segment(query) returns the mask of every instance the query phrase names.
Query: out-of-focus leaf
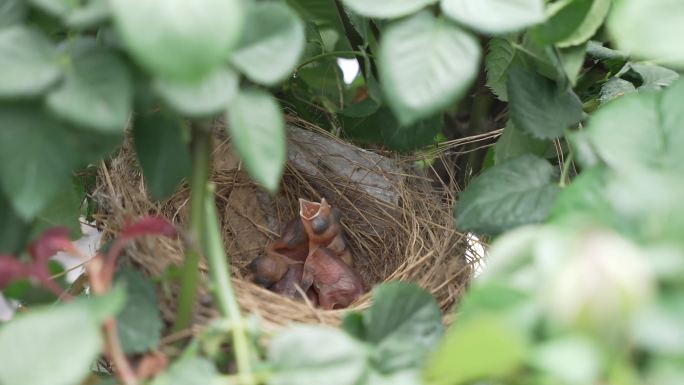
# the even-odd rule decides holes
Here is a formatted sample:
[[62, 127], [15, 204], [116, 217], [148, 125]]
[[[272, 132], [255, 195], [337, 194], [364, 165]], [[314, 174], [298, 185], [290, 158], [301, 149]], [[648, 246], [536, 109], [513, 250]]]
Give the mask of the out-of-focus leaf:
[[684, 68], [684, 50], [680, 49], [680, 37], [684, 35], [684, 25], [681, 21], [684, 16], [684, 2], [677, 0], [623, 0], [616, 1], [607, 22], [608, 29], [619, 49], [628, 52], [637, 57], [654, 60], [659, 63], [674, 66], [679, 69]]
[[295, 12], [284, 3], [254, 3], [247, 13], [245, 29], [242, 35], [241, 42], [231, 57], [232, 63], [250, 79], [260, 84], [271, 85], [278, 83], [287, 77], [295, 67], [304, 49], [304, 25]]
[[470, 318], [461, 322], [456, 322], [448, 331], [440, 347], [429, 360], [423, 373], [425, 384], [432, 385], [452, 385], [465, 384], [480, 379], [491, 379], [509, 374], [521, 366], [528, 353], [526, 338], [515, 329], [491, 315], [482, 316]]
[[367, 348], [360, 342], [340, 330], [318, 326], [299, 326], [285, 330], [274, 337], [269, 346], [268, 359], [273, 366], [273, 371], [269, 380], [269, 385], [300, 385], [306, 383], [336, 385], [356, 385], [365, 372], [369, 353]]
[[170, 81], [162, 79], [157, 79], [154, 84], [155, 91], [172, 107], [177, 111], [186, 116], [201, 118], [224, 112], [238, 91], [239, 77], [235, 71], [227, 67], [221, 67], [199, 81], [186, 82], [182, 81]]
[[586, 49], [586, 44], [581, 44], [575, 46], [564, 48], [558, 51], [563, 68], [571, 85], [575, 86], [585, 59]]
[[196, 80], [206, 76], [225, 62], [232, 49], [238, 42], [242, 30], [244, 15], [243, 2], [238, 0], [166, 0], [162, 2], [141, 2], [137, 0], [109, 0], [114, 23], [124, 45], [136, 61], [159, 77], [181, 80]]
[[664, 67], [649, 63], [631, 63], [629, 66], [631, 70], [637, 73], [642, 80], [642, 83], [638, 91], [655, 91], [660, 90], [670, 85], [679, 78], [679, 74], [676, 72]]
[[207, 385], [219, 383], [219, 373], [211, 361], [197, 357], [190, 357], [188, 358], [183, 358], [175, 362], [166, 372], [155, 378], [151, 385]]
[[617, 77], [613, 77], [606, 82], [602, 87], [600, 92], [599, 99], [600, 103], [605, 103], [618, 98], [627, 94], [634, 93], [637, 91], [634, 85], [630, 82], [626, 80]]
[[80, 220], [79, 222], [81, 204], [85, 196], [76, 183], [72, 183], [65, 186], [38, 215], [31, 231], [33, 235], [37, 235], [52, 227], [64, 227], [69, 230], [69, 234], [72, 239], [76, 239], [80, 237], [81, 233]]
[[442, 0], [440, 4], [443, 12], [449, 17], [461, 24], [483, 33], [496, 35], [518, 31], [544, 21], [544, 1], [540, 0]]
[[0, 5], [0, 28], [5, 28], [12, 25], [17, 24], [24, 20], [25, 17], [28, 12], [28, 8], [24, 0], [4, 0]]
[[57, 54], [51, 43], [40, 31], [17, 25], [0, 30], [0, 98], [9, 98], [37, 96], [42, 93], [59, 79], [61, 71], [57, 61]]
[[595, 0], [560, 0], [547, 5], [547, 18], [545, 23], [531, 30], [535, 40], [542, 44], [551, 44], [563, 41], [568, 38], [573, 42], [579, 39], [571, 37], [576, 33], [581, 37], [585, 34], [578, 32], [580, 28], [588, 17]]
[[53, 91], [47, 96], [47, 106], [53, 113], [74, 124], [100, 131], [109, 132], [120, 132], [124, 130], [132, 108], [133, 91], [130, 77], [127, 66], [114, 52], [95, 45], [95, 41], [81, 40], [74, 43], [75, 47], [71, 53], [72, 66], [66, 73], [64, 81]]
[[229, 130], [233, 143], [252, 178], [271, 192], [276, 192], [284, 169], [286, 157], [286, 146], [284, 120], [278, 103], [267, 92], [256, 90], [241, 91], [230, 105], [228, 113]]
[[390, 107], [403, 125], [407, 125], [432, 115], [452, 105], [465, 94], [477, 75], [482, 50], [476, 38], [469, 33], [443, 19], [437, 19], [428, 12], [423, 12], [391, 25], [385, 31], [380, 49], [378, 65], [384, 93]]
[[372, 18], [395, 18], [408, 15], [420, 10], [428, 5], [436, 3], [439, 0], [378, 0], [374, 1], [358, 0], [343, 0], [343, 3], [352, 10], [361, 15]]
[[574, 31], [568, 36], [556, 43], [557, 46], [563, 48], [579, 45], [584, 43], [592, 37], [603, 23], [610, 9], [613, 0], [592, 0], [591, 6], [584, 19]]
[[460, 229], [476, 231], [489, 234], [495, 234], [521, 225], [540, 222], [545, 219], [560, 189], [554, 180], [555, 170], [547, 161], [532, 155], [524, 155], [494, 166], [486, 171], [474, 180], [470, 184], [462, 193], [455, 209], [457, 224]]
[[684, 81], [678, 81], [661, 93], [647, 93], [625, 96], [606, 105], [596, 112], [589, 121], [586, 132], [600, 158], [612, 168], [616, 170], [632, 173], [637, 169], [671, 170], [681, 173], [684, 169], [684, 152], [680, 151], [684, 143], [684, 135], [681, 128], [684, 124], [684, 115], [680, 113], [681, 102], [684, 98]]
[[600, 352], [595, 342], [586, 337], [578, 336], [567, 336], [548, 341], [536, 347], [532, 355], [532, 365], [538, 369], [552, 376], [552, 378], [558, 379], [569, 385], [582, 385], [596, 383], [598, 380], [602, 370], [602, 365]]

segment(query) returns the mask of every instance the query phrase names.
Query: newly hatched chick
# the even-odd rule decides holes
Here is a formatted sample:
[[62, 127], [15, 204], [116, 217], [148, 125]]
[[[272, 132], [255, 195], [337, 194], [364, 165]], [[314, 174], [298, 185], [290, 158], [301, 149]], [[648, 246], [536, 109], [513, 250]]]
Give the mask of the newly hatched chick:
[[309, 255], [304, 265], [304, 270], [302, 278], [302, 288], [306, 290], [312, 287], [317, 291], [320, 307], [327, 310], [347, 307], [363, 293], [364, 289], [362, 280], [358, 273], [345, 263], [329, 249], [324, 247], [316, 247]]
[[318, 203], [305, 200], [300, 198], [300, 217], [306, 234], [309, 240], [309, 249], [313, 248], [312, 244], [330, 249], [349, 266], [353, 266], [353, 258], [346, 244], [340, 221], [340, 214], [338, 210], [331, 207], [324, 198]]
[[250, 274], [247, 278], [259, 285], [264, 287], [268, 287], [281, 280], [286, 274], [291, 264], [296, 263], [278, 254], [271, 253], [258, 256], [251, 261], [248, 267]]
[[292, 260], [297, 261], [304, 261], [308, 254], [308, 239], [302, 223], [301, 218], [298, 217], [288, 222], [284, 227], [281, 233], [281, 236], [266, 247], [265, 254], [279, 254]]
[[[304, 267], [303, 263], [290, 264], [286, 273], [283, 278], [269, 287], [271, 291], [278, 293], [292, 299], [299, 300], [302, 298], [300, 292], [297, 288], [297, 286], [303, 291], [301, 282], [303, 274]], [[318, 303], [318, 298], [312, 287], [305, 292], [309, 300], [315, 307]]]

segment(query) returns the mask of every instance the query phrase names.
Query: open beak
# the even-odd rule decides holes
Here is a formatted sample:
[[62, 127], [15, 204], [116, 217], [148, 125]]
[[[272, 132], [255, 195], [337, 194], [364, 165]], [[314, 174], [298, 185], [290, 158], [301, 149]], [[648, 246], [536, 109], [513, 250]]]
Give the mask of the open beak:
[[319, 212], [321, 207], [321, 203], [312, 202], [301, 198], [299, 199], [300, 207], [300, 215], [303, 219], [307, 220], [311, 220], [317, 216]]

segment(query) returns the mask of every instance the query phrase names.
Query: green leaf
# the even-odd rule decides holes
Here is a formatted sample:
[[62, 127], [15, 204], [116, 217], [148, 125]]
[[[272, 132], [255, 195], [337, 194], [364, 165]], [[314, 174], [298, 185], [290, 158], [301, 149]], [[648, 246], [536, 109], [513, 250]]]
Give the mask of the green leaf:
[[553, 223], [559, 223], [576, 220], [578, 218], [585, 221], [587, 220], [605, 224], [619, 223], [615, 219], [614, 210], [606, 194], [607, 181], [610, 179], [610, 172], [601, 166], [584, 170], [571, 184], [560, 192], [557, 199], [550, 212], [549, 217], [549, 221]]
[[591, 7], [583, 21], [579, 25], [571, 34], [556, 43], [557, 46], [563, 48], [579, 45], [585, 42], [594, 36], [603, 23], [611, 7], [612, 0], [593, 0]]
[[508, 80], [508, 86], [511, 119], [516, 126], [537, 138], [544, 139], [551, 139], [563, 135], [566, 129], [578, 123], [583, 117], [582, 103], [572, 89], [560, 87], [553, 82], [521, 66], [511, 69]]
[[440, 308], [432, 295], [414, 284], [398, 282], [390, 282], [379, 286], [374, 290], [373, 304], [368, 312], [364, 316], [365, 331], [366, 340], [376, 345], [377, 364], [383, 372], [395, 371], [400, 368], [413, 367], [419, 366], [428, 352], [437, 344], [443, 333]]
[[114, 24], [129, 53], [144, 67], [159, 77], [181, 80], [195, 80], [206, 76], [221, 65], [239, 40], [243, 24], [243, 2], [238, 0], [168, 0], [161, 2], [142, 2], [135, 0], [110, 0], [109, 5], [113, 14]]
[[516, 50], [508, 39], [502, 38], [492, 38], [489, 42], [488, 49], [488, 53], [485, 59], [487, 81], [487, 85], [498, 98], [502, 101], [508, 101], [507, 84], [508, 72], [512, 65], [516, 54]]
[[481, 53], [479, 42], [472, 35], [443, 19], [437, 19], [428, 12], [422, 12], [414, 16], [391, 25], [385, 30], [379, 54], [379, 70], [383, 83], [383, 90], [389, 104], [403, 125], [407, 125], [423, 118], [427, 118], [452, 105], [468, 90], [478, 73]]
[[617, 77], [613, 77], [606, 82], [602, 87], [599, 96], [599, 102], [604, 103], [615, 99], [628, 94], [637, 92], [635, 86], [630, 82]]
[[546, 45], [564, 41], [565, 39], [569, 39], [574, 42], [578, 38], [573, 38], [573, 34], [577, 33], [581, 36], [582, 32], [577, 32], [583, 24], [587, 18], [591, 10], [595, 0], [561, 0], [550, 4], [547, 9], [547, 21], [543, 24], [531, 30], [534, 37], [539, 43]]
[[684, 144], [684, 132], [681, 128], [684, 124], [684, 116], [681, 112], [681, 102], [684, 98], [684, 80], [676, 82], [665, 91], [658, 93], [647, 93], [624, 96], [598, 110], [589, 121], [586, 132], [599, 157], [613, 169], [630, 173], [640, 169], [656, 169], [684, 172], [684, 153], [680, 150]]
[[582, 44], [574, 46], [560, 49], [559, 48], [558, 53], [565, 73], [572, 86], [576, 85], [579, 76], [585, 60], [586, 48], [586, 44]]
[[71, 170], [78, 164], [79, 154], [72, 144], [75, 139], [67, 127], [54, 119], [37, 106], [20, 104], [6, 104], [0, 106], [0, 178], [0, 184], [16, 213], [25, 220], [29, 220], [45, 208], [48, 203], [69, 183]]
[[231, 101], [237, 93], [239, 82], [239, 77], [237, 73], [228, 67], [222, 67], [213, 72], [205, 78], [198, 81], [189, 82], [158, 79], [154, 82], [154, 89], [168, 104], [183, 115], [193, 117], [207, 117], [225, 111]]
[[416, 122], [408, 126], [402, 126], [394, 119], [384, 121], [380, 126], [383, 143], [390, 149], [398, 151], [409, 151], [421, 148], [436, 143], [435, 138], [442, 132], [443, 126], [443, 121], [441, 116], [436, 116], [432, 118]]
[[0, 234], [0, 254], [5, 254], [18, 255], [26, 244], [30, 228], [30, 224], [23, 219], [17, 214], [4, 194], [0, 190], [0, 228], [5, 229]]
[[252, 81], [266, 85], [273, 85], [287, 78], [295, 67], [304, 50], [305, 40], [303, 23], [295, 12], [284, 3], [254, 3], [247, 13], [245, 30], [243, 33], [240, 44], [231, 57], [231, 62]]
[[563, 384], [573, 385], [582, 385], [595, 383], [598, 381], [602, 371], [602, 365], [600, 353], [594, 341], [586, 337], [578, 336], [567, 336], [548, 341], [536, 347], [532, 355], [532, 365], [536, 368], [549, 374], [555, 379], [561, 380]]
[[18, 24], [22, 22], [26, 16], [28, 12], [28, 8], [24, 0], [4, 0], [0, 5], [0, 29], [8, 27], [12, 25]]
[[653, 60], [659, 63], [673, 66], [677, 68], [684, 68], [684, 51], [680, 47], [680, 37], [684, 35], [684, 25], [681, 21], [684, 17], [684, 2], [677, 0], [622, 0], [615, 3], [607, 22], [608, 29], [618, 49], [629, 52], [634, 56]]
[[61, 19], [65, 24], [78, 29], [90, 27], [98, 24], [106, 20], [109, 16], [109, 8], [106, 0], [88, 0], [84, 1], [56, 0], [29, 0], [32, 4], [43, 11]]
[[533, 138], [525, 133], [517, 129], [510, 120], [509, 120], [495, 146], [495, 164], [501, 164], [507, 160], [512, 159], [521, 155], [530, 154], [539, 156], [543, 156], [549, 146], [549, 142]]
[[41, 32], [22, 26], [14, 26], [0, 30], [0, 98], [30, 97], [39, 95], [58, 80], [61, 74], [61, 70], [57, 63], [57, 56], [54, 48], [49, 41]]
[[84, 198], [84, 194], [81, 186], [74, 182], [66, 185], [38, 215], [31, 231], [32, 235], [36, 237], [44, 231], [53, 227], [65, 227], [69, 229], [71, 238], [76, 239], [80, 238], [81, 234], [80, 220], [79, 222], [81, 204]]
[[497, 165], [486, 171], [470, 183], [466, 190], [462, 192], [455, 210], [458, 228], [491, 234], [495, 234], [521, 225], [539, 222], [545, 220], [560, 188], [554, 183], [555, 169], [546, 161], [532, 155], [524, 155]]
[[92, 315], [87, 300], [70, 304], [50, 306], [45, 308], [35, 308], [30, 312], [19, 315], [0, 329], [0, 362], [0, 383], [7, 384], [38, 385], [71, 385], [79, 383], [90, 373], [91, 364], [98, 356], [102, 347], [99, 321]]
[[203, 385], [218, 384], [219, 374], [212, 362], [206, 359], [194, 357], [184, 358], [177, 361], [165, 372], [154, 380], [151, 385]]
[[179, 119], [164, 113], [156, 113], [151, 115], [138, 115], [134, 124], [133, 131], [134, 142], [137, 156], [143, 169], [145, 182], [153, 199], [162, 200], [169, 196], [178, 186], [185, 177], [189, 176], [191, 167], [190, 155], [187, 145], [183, 139], [184, 123]]
[[669, 86], [679, 78], [679, 74], [676, 72], [664, 67], [649, 63], [630, 63], [629, 68], [638, 74], [642, 81], [639, 91], [657, 91]]
[[441, 9], [446, 15], [459, 23], [482, 33], [497, 35], [518, 31], [539, 23], [545, 20], [543, 0], [441, 0]]
[[477, 316], [454, 324], [447, 333], [441, 346], [428, 362], [424, 374], [425, 385], [453, 385], [469, 383], [479, 379], [489, 379], [501, 377], [512, 372], [520, 366], [527, 355], [527, 343], [517, 330], [491, 315]]
[[117, 317], [117, 328], [123, 350], [127, 353], [142, 353], [158, 346], [163, 325], [158, 308], [158, 302], [154, 285], [139, 271], [129, 269], [119, 272], [116, 278], [116, 283], [125, 283], [127, 303]]
[[82, 40], [75, 43], [75, 47], [71, 53], [72, 65], [67, 73], [63, 83], [47, 96], [47, 106], [53, 113], [74, 124], [106, 132], [114, 132], [123, 131], [131, 111], [133, 91], [130, 77], [127, 66], [115, 53], [104, 48], [96, 46], [94, 41]]
[[290, 385], [313, 384], [342, 385], [355, 385], [366, 371], [368, 356], [368, 349], [360, 342], [340, 330], [319, 326], [298, 326], [286, 330], [275, 336], [269, 345], [268, 360], [273, 366], [273, 371], [268, 381], [269, 385]]
[[361, 15], [372, 18], [396, 18], [408, 15], [416, 12], [429, 5], [437, 2], [439, 0], [377, 0], [373, 1], [359, 0], [342, 0], [345, 5], [355, 12]]
[[283, 172], [286, 159], [286, 143], [284, 121], [282, 113], [278, 104], [269, 93], [258, 90], [240, 91], [229, 107], [228, 113], [229, 131], [232, 136], [232, 142], [246, 166], [247, 170], [255, 181], [261, 184], [270, 192], [276, 192]]

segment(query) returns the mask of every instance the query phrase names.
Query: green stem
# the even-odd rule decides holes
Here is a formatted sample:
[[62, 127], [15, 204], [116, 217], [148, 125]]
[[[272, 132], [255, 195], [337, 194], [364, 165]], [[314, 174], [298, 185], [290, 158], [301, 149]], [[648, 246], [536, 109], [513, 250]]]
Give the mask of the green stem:
[[205, 225], [202, 240], [213, 286], [213, 290], [219, 309], [224, 317], [230, 320], [234, 352], [238, 371], [237, 376], [240, 385], [251, 385], [257, 383], [251, 368], [251, 358], [250, 345], [247, 333], [233, 289], [230, 276], [230, 268], [224, 248], [214, 200], [214, 186], [210, 184], [207, 188], [208, 193], [205, 198], [204, 207]]
[[573, 161], [574, 155], [574, 154], [571, 150], [568, 154], [567, 158], [563, 166], [562, 171], [559, 182], [559, 186], [562, 187], [566, 187], [567, 185], [567, 181], [570, 168], [571, 165]]
[[174, 326], [174, 331], [179, 331], [188, 328], [191, 323], [196, 298], [199, 275], [199, 263], [201, 252], [199, 237], [203, 232], [204, 214], [204, 202], [206, 194], [206, 187], [209, 177], [211, 145], [211, 133], [209, 129], [199, 126], [193, 126], [191, 143], [192, 161], [190, 215], [190, 222], [188, 233], [191, 243], [190, 249], [187, 251], [181, 278], [181, 289], [179, 297], [177, 316]]
[[319, 60], [329, 56], [350, 55], [355, 55], [362, 56], [367, 54], [361, 51], [336, 51], [334, 52], [329, 52], [317, 55], [310, 58], [306, 60], [298, 65], [295, 71], [311, 63]]

